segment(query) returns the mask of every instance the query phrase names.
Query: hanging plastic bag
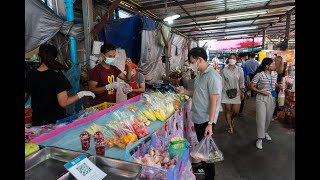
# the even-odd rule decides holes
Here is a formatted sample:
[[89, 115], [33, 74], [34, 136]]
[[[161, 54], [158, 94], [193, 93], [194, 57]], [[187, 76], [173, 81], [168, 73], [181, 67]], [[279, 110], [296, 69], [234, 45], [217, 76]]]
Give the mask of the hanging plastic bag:
[[283, 90], [279, 90], [281, 91], [279, 92], [277, 102], [278, 100], [278, 105], [279, 107], [284, 106], [285, 102], [285, 94]]
[[194, 148], [190, 154], [194, 159], [203, 161], [207, 163], [219, 162], [220, 161], [224, 160], [223, 154], [222, 153], [217, 146], [214, 141], [212, 137], [205, 136], [201, 141], [200, 141], [198, 145]]

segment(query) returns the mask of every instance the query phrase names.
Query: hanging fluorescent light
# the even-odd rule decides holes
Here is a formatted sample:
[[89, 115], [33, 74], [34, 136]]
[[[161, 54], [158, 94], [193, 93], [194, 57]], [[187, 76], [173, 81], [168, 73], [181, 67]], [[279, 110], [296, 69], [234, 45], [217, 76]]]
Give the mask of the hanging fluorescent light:
[[252, 26], [254, 27], [249, 27], [235, 28], [225, 29], [225, 32], [235, 31], [248, 30], [255, 29], [258, 27], [256, 26]]
[[223, 19], [237, 17], [248, 16], [255, 15], [259, 15], [268, 13], [268, 11], [266, 10], [262, 10], [264, 11], [257, 11], [245, 13], [239, 13], [229, 14], [218, 16], [217, 19]]
[[181, 15], [171, 12], [170, 12], [165, 16], [164, 21], [167, 21], [169, 24], [169, 20], [171, 22], [174, 20], [179, 18], [180, 16]]

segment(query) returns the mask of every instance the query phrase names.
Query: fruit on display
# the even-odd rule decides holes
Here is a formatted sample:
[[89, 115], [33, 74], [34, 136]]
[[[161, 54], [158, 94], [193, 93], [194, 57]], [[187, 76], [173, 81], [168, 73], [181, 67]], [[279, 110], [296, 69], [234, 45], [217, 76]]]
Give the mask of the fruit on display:
[[173, 104], [171, 103], [167, 103], [166, 106], [166, 114], [167, 114], [171, 115], [175, 110]]
[[156, 121], [157, 120], [156, 116], [155, 116], [153, 111], [151, 110], [144, 110], [146, 111], [142, 111], [143, 115], [147, 118], [152, 121]]
[[114, 146], [115, 144], [115, 138], [105, 138], [106, 146], [108, 146], [110, 148]]
[[180, 108], [180, 104], [181, 102], [179, 98], [176, 98], [173, 103], [173, 106], [175, 110], [178, 110]]
[[174, 168], [178, 161], [178, 157], [177, 156], [171, 159], [170, 158], [168, 150], [159, 150], [151, 148], [148, 153], [146, 153], [143, 157], [139, 157], [135, 158], [134, 156], [134, 162], [141, 164], [167, 170], [167, 169]]
[[134, 121], [138, 123], [142, 123], [147, 126], [149, 126], [151, 123], [147, 118], [142, 115], [139, 115], [135, 117], [134, 120]]
[[89, 132], [89, 134], [93, 136], [97, 131], [104, 132], [104, 131], [103, 127], [94, 123], [90, 126], [90, 127], [85, 130], [88, 132]]
[[128, 107], [128, 110], [133, 111], [137, 111], [138, 109], [138, 107], [136, 106], [132, 106]]
[[134, 124], [132, 125], [135, 132], [139, 139], [140, 139], [150, 134], [147, 128], [143, 125], [135, 122], [136, 123], [132, 123]]
[[80, 139], [82, 150], [86, 151], [89, 150], [90, 146], [90, 134], [86, 131], [82, 132], [80, 135]]
[[38, 151], [39, 149], [40, 151], [40, 147], [36, 144], [31, 142], [27, 142], [26, 144], [25, 142], [25, 157], [26, 157]]
[[128, 133], [128, 134], [124, 136], [121, 138], [114, 138], [114, 144], [118, 146], [120, 148], [125, 148], [127, 145], [135, 143], [137, 141], [138, 141], [137, 135], [133, 133]]
[[161, 109], [157, 109], [155, 113], [156, 118], [160, 120], [161, 121], [165, 121], [166, 120], [166, 116], [165, 111]]
[[95, 142], [104, 138], [104, 136], [102, 132], [100, 131], [96, 131], [93, 136], [94, 138], [94, 140]]

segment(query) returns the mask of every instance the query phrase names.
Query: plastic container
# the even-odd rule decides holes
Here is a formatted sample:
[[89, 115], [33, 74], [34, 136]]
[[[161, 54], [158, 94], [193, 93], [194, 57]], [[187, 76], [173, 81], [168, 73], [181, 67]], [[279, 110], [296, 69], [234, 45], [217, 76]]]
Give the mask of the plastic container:
[[92, 108], [98, 109], [100, 111], [104, 109], [108, 108], [115, 105], [116, 103], [107, 102], [103, 102], [103, 103], [96, 105], [85, 109], [88, 110]]
[[171, 159], [175, 157], [177, 154], [179, 159], [180, 158], [182, 157], [184, 152], [189, 148], [188, 145], [188, 143], [184, 140], [181, 140], [177, 141], [171, 141], [169, 144], [169, 148], [168, 146], [170, 157]]
[[[182, 176], [183, 169], [185, 168], [188, 163], [189, 159], [189, 149], [190, 148], [188, 148], [179, 159], [177, 163], [173, 168], [165, 170], [165, 169], [144, 165], [144, 170], [141, 174], [140, 179], [148, 178], [151, 179], [164, 179], [173, 180], [180, 179]], [[145, 154], [149, 152], [150, 147], [152, 146], [158, 149], [167, 148], [170, 140], [166, 138], [152, 134], [152, 138], [149, 142], [144, 144], [140, 147], [137, 150], [137, 151], [131, 156], [136, 158], [140, 156], [144, 156]], [[187, 142], [188, 146], [189, 147], [189, 145]]]
[[82, 150], [86, 151], [89, 150], [90, 146], [90, 134], [86, 131], [84, 131], [84, 132], [80, 134], [80, 140], [82, 148]]

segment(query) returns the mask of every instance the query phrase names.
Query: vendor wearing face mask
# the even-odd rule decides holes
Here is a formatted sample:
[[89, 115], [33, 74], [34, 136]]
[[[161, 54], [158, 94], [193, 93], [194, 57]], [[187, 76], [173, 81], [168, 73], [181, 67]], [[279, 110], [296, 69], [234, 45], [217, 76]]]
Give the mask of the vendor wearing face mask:
[[[129, 82], [128, 83], [131, 87], [132, 88], [132, 92], [130, 92], [127, 96], [128, 99], [132, 98], [144, 92], [145, 92], [145, 79], [143, 74], [135, 70], [139, 67], [136, 64], [132, 63], [131, 66], [131, 77]], [[127, 65], [125, 68], [126, 73], [128, 70]]]
[[[244, 77], [242, 68], [240, 68], [236, 66], [237, 58], [237, 54], [231, 53], [227, 61], [227, 66], [223, 69], [222, 74], [223, 85], [222, 98], [222, 104], [224, 104], [224, 110], [227, 122], [229, 127], [228, 132], [233, 135], [234, 125], [234, 118], [237, 117], [240, 109], [241, 99], [244, 99], [245, 88], [244, 83]], [[235, 92], [233, 93], [230, 92]]]
[[127, 75], [123, 74], [115, 65], [114, 67], [116, 53], [116, 49], [114, 45], [106, 44], [101, 47], [101, 54], [104, 60], [99, 64], [94, 67], [90, 72], [89, 77], [89, 90], [93, 92], [96, 96], [91, 104], [92, 106], [106, 102], [116, 103], [116, 89], [130, 89], [129, 85], [123, 82], [116, 82], [116, 78], [118, 77], [123, 80], [127, 82], [131, 80], [131, 64], [132, 62], [130, 58], [127, 58], [126, 63], [127, 68], [128, 66], [128, 71]]

